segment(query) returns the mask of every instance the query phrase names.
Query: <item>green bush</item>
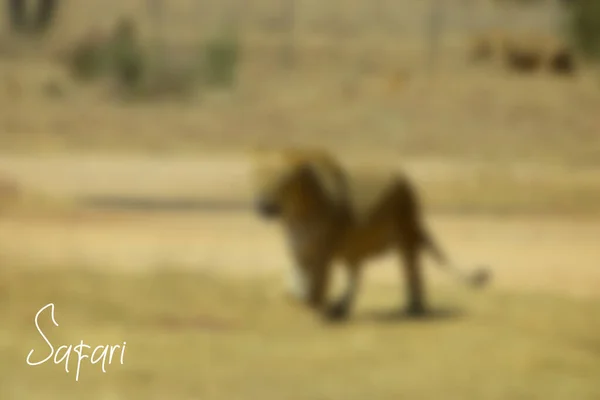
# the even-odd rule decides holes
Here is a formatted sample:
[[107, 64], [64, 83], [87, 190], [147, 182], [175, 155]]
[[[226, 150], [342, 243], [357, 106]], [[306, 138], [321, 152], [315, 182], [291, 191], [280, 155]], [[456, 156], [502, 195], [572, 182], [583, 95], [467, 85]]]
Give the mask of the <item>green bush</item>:
[[147, 61], [133, 21], [129, 19], [121, 19], [109, 38], [97, 32], [92, 33], [76, 44], [70, 54], [68, 62], [72, 75], [79, 79], [91, 80], [103, 75], [108, 75], [115, 80], [120, 87], [127, 89], [133, 89], [141, 84], [146, 68]]
[[106, 54], [105, 44], [99, 39], [90, 36], [81, 42], [77, 44], [71, 53], [69, 59], [69, 68], [72, 74], [76, 79], [88, 81], [96, 78], [105, 72], [106, 68]]
[[34, 29], [36, 33], [41, 34], [46, 33], [55, 21], [59, 2], [58, 0], [38, 0], [38, 7], [36, 17], [34, 21]]
[[69, 67], [76, 78], [90, 80], [102, 75], [107, 77], [115, 83], [118, 93], [128, 99], [140, 99], [186, 97], [192, 95], [200, 83], [206, 87], [229, 87], [236, 83], [240, 54], [240, 46], [235, 34], [222, 34], [201, 45], [201, 58], [193, 57], [193, 61], [177, 62], [176, 54], [171, 58], [161, 51], [155, 54], [149, 53], [141, 41], [134, 20], [123, 17], [116, 25], [111, 34], [103, 36], [98, 35], [85, 38], [74, 49], [71, 54]]
[[44, 34], [51, 28], [55, 21], [59, 5], [59, 0], [38, 0], [34, 2], [23, 0], [8, 0], [6, 4], [8, 8], [7, 13], [10, 29], [17, 33], [23, 33]]
[[209, 40], [205, 45], [203, 53], [203, 78], [206, 84], [213, 86], [226, 87], [233, 85], [236, 81], [238, 68], [240, 57], [240, 48], [239, 41], [234, 35], [225, 35]]
[[531, 5], [535, 5], [542, 4], [547, 0], [496, 0], [495, 2], [498, 4], [504, 4], [508, 5], [510, 4], [526, 6]]
[[142, 83], [147, 67], [148, 60], [142, 47], [134, 21], [128, 18], [123, 18], [117, 25], [108, 47], [112, 75], [119, 87], [128, 90], [136, 90]]
[[596, 59], [600, 57], [600, 0], [575, 0], [570, 2], [569, 9], [568, 29], [574, 45], [587, 57]]

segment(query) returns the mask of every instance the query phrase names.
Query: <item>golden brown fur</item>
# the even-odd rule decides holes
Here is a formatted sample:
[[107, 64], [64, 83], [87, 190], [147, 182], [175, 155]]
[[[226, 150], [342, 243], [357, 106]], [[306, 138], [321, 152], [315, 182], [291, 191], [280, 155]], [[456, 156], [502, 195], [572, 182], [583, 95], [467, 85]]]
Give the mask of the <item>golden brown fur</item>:
[[[257, 181], [256, 208], [260, 215], [268, 219], [279, 219], [286, 230], [291, 252], [295, 262], [293, 271], [295, 275], [296, 295], [313, 307], [331, 318], [343, 318], [348, 314], [358, 289], [362, 264], [372, 257], [389, 250], [396, 250], [402, 259], [407, 280], [408, 309], [411, 314], [422, 314], [426, 309], [424, 291], [419, 256], [422, 250], [429, 249], [442, 265], [462, 279], [473, 284], [483, 284], [487, 277], [487, 270], [479, 270], [470, 275], [464, 275], [448, 263], [426, 230], [421, 219], [420, 203], [411, 182], [403, 175], [389, 171], [367, 171], [369, 174], [353, 174], [326, 151], [315, 149], [287, 149], [260, 157], [257, 166]], [[336, 261], [340, 261], [345, 265], [349, 279], [347, 287], [342, 297], [329, 308], [326, 304], [325, 297], [328, 288], [331, 265]]]

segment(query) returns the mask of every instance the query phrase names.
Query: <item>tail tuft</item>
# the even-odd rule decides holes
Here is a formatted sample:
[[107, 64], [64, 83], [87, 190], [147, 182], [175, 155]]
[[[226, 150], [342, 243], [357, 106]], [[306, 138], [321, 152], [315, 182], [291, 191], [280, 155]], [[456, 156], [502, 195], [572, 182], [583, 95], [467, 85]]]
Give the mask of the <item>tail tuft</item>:
[[486, 286], [490, 281], [492, 277], [491, 269], [486, 266], [480, 266], [470, 273], [463, 270], [450, 263], [448, 259], [432, 238], [425, 231], [421, 231], [421, 237], [424, 245], [429, 250], [431, 255], [436, 259], [437, 265], [453, 275], [464, 283], [474, 288], [481, 288]]

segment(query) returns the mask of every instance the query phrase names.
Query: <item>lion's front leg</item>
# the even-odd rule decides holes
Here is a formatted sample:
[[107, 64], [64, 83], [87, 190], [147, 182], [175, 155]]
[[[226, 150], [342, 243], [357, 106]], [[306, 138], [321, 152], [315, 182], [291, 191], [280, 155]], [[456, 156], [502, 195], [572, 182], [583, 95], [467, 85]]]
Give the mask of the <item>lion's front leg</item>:
[[292, 266], [287, 277], [287, 295], [294, 301], [305, 305], [318, 312], [327, 312], [326, 300], [329, 284], [330, 271], [331, 267], [329, 262], [298, 258]]
[[310, 266], [308, 296], [308, 303], [310, 307], [318, 311], [326, 312], [326, 301], [328, 292], [331, 266], [329, 260], [316, 262]]
[[288, 289], [293, 298], [300, 300], [315, 310], [324, 310], [329, 283], [331, 264], [334, 252], [332, 243], [332, 239], [328, 233], [328, 227], [323, 225], [321, 221], [310, 224], [291, 225], [288, 234], [288, 239], [290, 248], [294, 261], [288, 280]]
[[305, 269], [299, 262], [295, 261], [292, 265], [287, 275], [286, 282], [286, 293], [292, 300], [304, 303], [308, 301], [308, 278]]
[[348, 279], [346, 288], [343, 294], [328, 310], [327, 315], [330, 320], [341, 320], [346, 319], [353, 305], [359, 288], [360, 280], [360, 263], [354, 261], [346, 262], [346, 268], [348, 275]]
[[331, 268], [328, 262], [319, 262], [312, 260], [311, 261], [299, 259], [293, 265], [289, 272], [287, 283], [287, 294], [294, 300], [307, 305], [312, 308], [317, 309], [324, 308], [329, 283], [330, 269]]
[[305, 303], [309, 303], [310, 291], [312, 278], [311, 274], [314, 269], [316, 249], [315, 248], [315, 233], [318, 233], [318, 229], [309, 224], [293, 224], [288, 226], [287, 236], [289, 252], [292, 257], [293, 261], [286, 278], [286, 285], [287, 293], [293, 300]]

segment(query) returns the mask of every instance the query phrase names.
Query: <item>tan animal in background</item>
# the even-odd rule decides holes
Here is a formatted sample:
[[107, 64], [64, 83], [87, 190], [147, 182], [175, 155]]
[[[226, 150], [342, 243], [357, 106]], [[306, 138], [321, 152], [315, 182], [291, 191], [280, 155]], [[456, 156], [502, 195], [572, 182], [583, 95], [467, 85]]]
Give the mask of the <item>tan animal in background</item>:
[[[259, 215], [267, 220], [279, 220], [283, 225], [294, 261], [292, 272], [292, 294], [329, 318], [342, 319], [349, 314], [360, 284], [361, 266], [371, 258], [390, 250], [397, 252], [403, 261], [409, 315], [420, 315], [426, 312], [424, 285], [419, 257], [424, 250], [428, 250], [446, 270], [462, 281], [473, 286], [482, 286], [488, 281], [489, 272], [485, 267], [466, 274], [448, 262], [423, 224], [420, 202], [410, 181], [402, 174], [388, 170], [382, 171], [371, 170], [354, 173], [344, 167], [328, 152], [318, 149], [286, 149], [259, 155], [256, 166], [256, 192], [255, 206]], [[348, 274], [348, 282], [342, 296], [330, 306], [325, 303], [332, 263], [342, 261]]]
[[472, 37], [468, 47], [468, 57], [470, 61], [499, 63], [509, 70], [520, 72], [530, 72], [544, 70], [554, 74], [573, 74], [577, 68], [574, 51], [565, 41], [553, 35], [537, 33], [529, 33], [507, 32], [500, 30], [489, 30]]
[[531, 34], [510, 37], [505, 39], [505, 62], [508, 67], [514, 70], [523, 71], [529, 71], [543, 69], [556, 74], [569, 74], [574, 72], [576, 68], [574, 55], [573, 51], [565, 41], [550, 35]]

